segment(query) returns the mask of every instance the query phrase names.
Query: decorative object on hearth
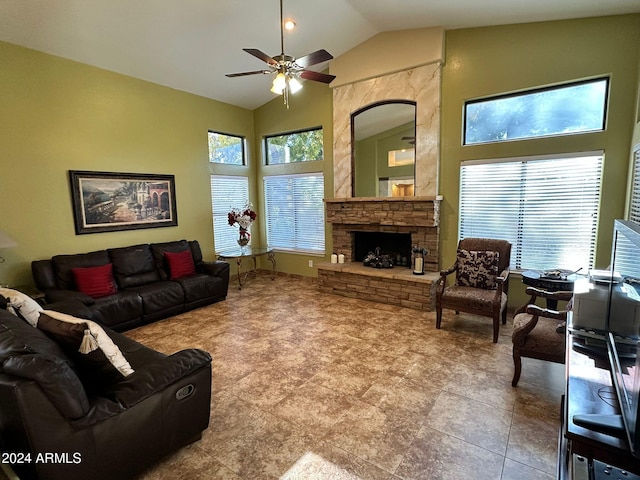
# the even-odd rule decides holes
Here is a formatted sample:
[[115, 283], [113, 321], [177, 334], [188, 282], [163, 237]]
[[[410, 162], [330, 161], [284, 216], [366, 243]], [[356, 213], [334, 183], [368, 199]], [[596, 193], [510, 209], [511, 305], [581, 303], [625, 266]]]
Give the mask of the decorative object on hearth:
[[414, 262], [413, 275], [424, 275], [425, 272], [424, 269], [425, 258], [428, 254], [428, 249], [424, 248], [419, 248], [415, 246], [411, 249], [414, 256]]
[[393, 268], [393, 257], [390, 255], [381, 253], [381, 248], [377, 247], [374, 252], [369, 252], [366, 257], [363, 261], [363, 265], [374, 268]]
[[289, 94], [295, 93], [302, 88], [302, 84], [297, 80], [300, 78], [329, 84], [336, 76], [304, 69], [307, 67], [331, 60], [333, 56], [324, 49], [319, 50], [297, 59], [284, 53], [284, 33], [283, 2], [280, 0], [280, 36], [281, 54], [271, 57], [259, 50], [246, 48], [243, 50], [268, 64], [270, 69], [227, 74], [227, 77], [245, 76], [259, 74], [276, 74], [270, 91], [283, 96], [284, 103], [289, 109]]
[[243, 208], [232, 208], [228, 215], [228, 222], [230, 226], [234, 226], [237, 223], [239, 227], [239, 238], [237, 241], [241, 247], [248, 245], [251, 236], [248, 230], [254, 220], [256, 219], [257, 215], [253, 209], [251, 203], [247, 202]]

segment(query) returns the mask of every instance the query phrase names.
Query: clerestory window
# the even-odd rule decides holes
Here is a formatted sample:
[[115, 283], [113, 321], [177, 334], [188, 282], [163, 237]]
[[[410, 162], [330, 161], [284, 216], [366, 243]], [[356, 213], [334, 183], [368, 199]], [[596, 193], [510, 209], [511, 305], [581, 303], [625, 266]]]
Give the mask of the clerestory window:
[[489, 98], [467, 101], [464, 108], [464, 145], [510, 141], [515, 140], [600, 131], [605, 129], [609, 78], [600, 78], [557, 86], [535, 89], [520, 93], [500, 95]]
[[324, 159], [323, 141], [323, 130], [321, 128], [307, 130], [265, 137], [266, 164], [271, 165], [315, 161]]
[[245, 154], [245, 139], [239, 136], [210, 131], [208, 132], [209, 162], [214, 163], [233, 165], [246, 165]]

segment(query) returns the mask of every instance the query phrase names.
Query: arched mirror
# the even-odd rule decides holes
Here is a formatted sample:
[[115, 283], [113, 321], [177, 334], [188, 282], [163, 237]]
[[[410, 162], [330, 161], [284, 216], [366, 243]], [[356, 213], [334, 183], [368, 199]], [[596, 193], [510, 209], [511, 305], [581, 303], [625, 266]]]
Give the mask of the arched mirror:
[[415, 129], [416, 107], [415, 102], [398, 100], [392, 100], [370, 105], [351, 114], [352, 152], [352, 197], [398, 197], [414, 195], [415, 166]]

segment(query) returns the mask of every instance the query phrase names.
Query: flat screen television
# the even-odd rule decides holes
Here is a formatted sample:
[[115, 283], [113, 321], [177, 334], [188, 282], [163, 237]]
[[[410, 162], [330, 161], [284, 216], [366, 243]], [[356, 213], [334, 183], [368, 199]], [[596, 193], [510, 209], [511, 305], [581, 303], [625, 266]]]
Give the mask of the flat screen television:
[[590, 414], [576, 415], [572, 418], [575, 424], [627, 439], [632, 454], [640, 458], [640, 225], [627, 221], [615, 220], [611, 258], [608, 278], [600, 277], [599, 281], [608, 283], [607, 313], [605, 337], [607, 353], [620, 409], [620, 415], [597, 415]]
[[613, 379], [619, 403], [624, 430], [631, 450], [634, 455], [640, 457], [640, 225], [628, 221], [616, 220], [614, 224], [614, 231], [611, 264], [612, 276], [610, 280], [607, 321], [608, 339], [607, 346]]

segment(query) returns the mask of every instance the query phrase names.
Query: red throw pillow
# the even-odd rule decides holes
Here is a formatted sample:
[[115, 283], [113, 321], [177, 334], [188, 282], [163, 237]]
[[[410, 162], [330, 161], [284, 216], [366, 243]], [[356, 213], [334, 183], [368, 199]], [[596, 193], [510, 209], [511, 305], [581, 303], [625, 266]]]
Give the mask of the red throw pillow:
[[72, 268], [72, 272], [75, 280], [76, 285], [79, 291], [94, 298], [98, 298], [110, 295], [117, 292], [117, 288], [113, 274], [113, 265], [111, 263], [100, 266], [81, 268]]
[[190, 250], [185, 250], [180, 252], [165, 252], [164, 254], [169, 266], [170, 276], [171, 279], [176, 279], [195, 274], [196, 272], [194, 261]]

